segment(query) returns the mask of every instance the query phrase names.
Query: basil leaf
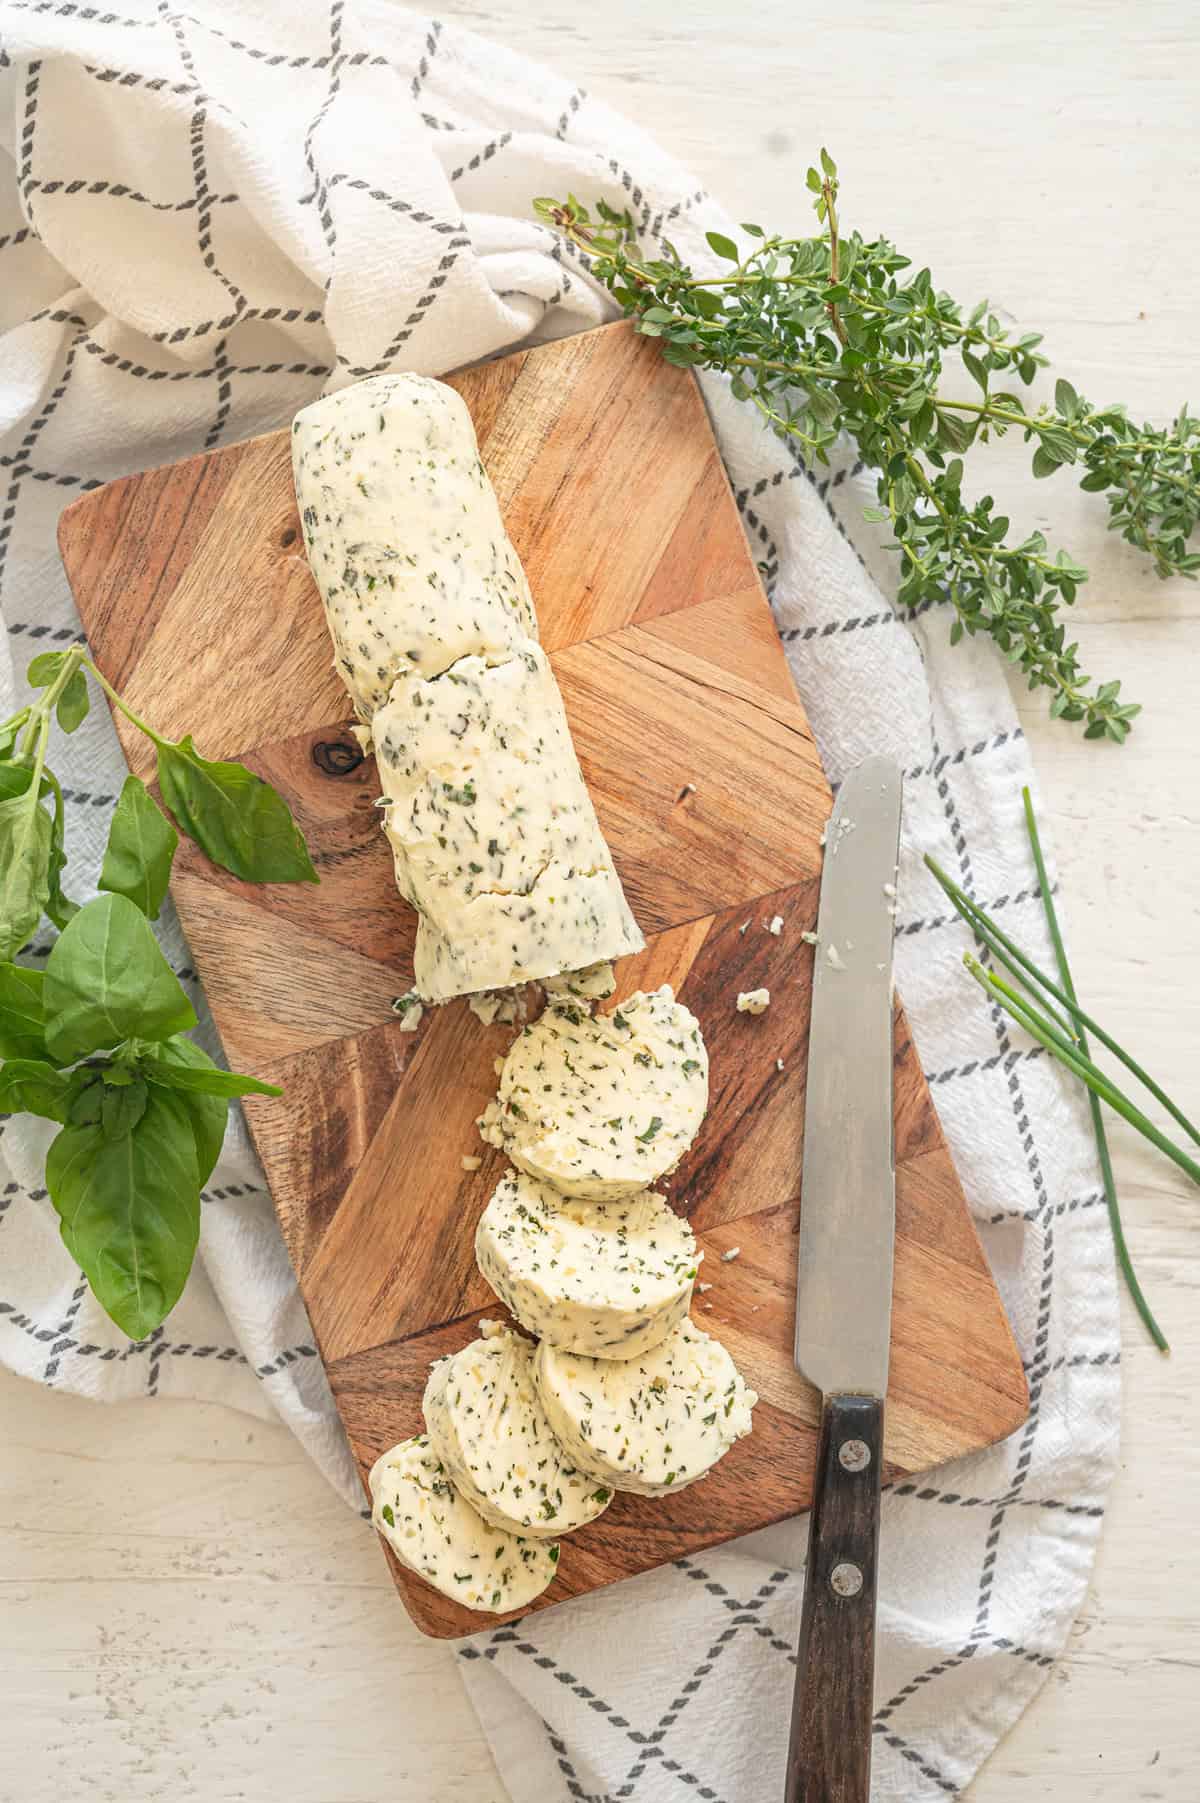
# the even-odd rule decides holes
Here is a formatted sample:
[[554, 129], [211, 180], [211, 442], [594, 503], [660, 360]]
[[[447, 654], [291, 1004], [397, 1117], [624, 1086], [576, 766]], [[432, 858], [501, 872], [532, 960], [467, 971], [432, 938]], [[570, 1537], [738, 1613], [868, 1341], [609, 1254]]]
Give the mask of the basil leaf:
[[0, 1068], [0, 1113], [30, 1113], [62, 1123], [66, 1120], [69, 1080], [66, 1075], [44, 1060], [25, 1058], [9, 1058]]
[[83, 1067], [71, 1072], [71, 1084], [67, 1105], [67, 1118], [70, 1124], [80, 1126], [97, 1124], [101, 1121], [105, 1086], [101, 1072], [93, 1068]]
[[68, 654], [64, 651], [48, 651], [36, 655], [27, 667], [26, 679], [31, 687], [41, 689], [49, 686], [59, 675]]
[[61, 884], [61, 876], [67, 861], [66, 856], [60, 845], [52, 841], [49, 869], [49, 891], [45, 910], [48, 917], [61, 933], [80, 910], [79, 905], [64, 894]]
[[56, 705], [56, 716], [59, 726], [68, 734], [73, 733], [89, 714], [90, 700], [86, 678], [81, 669], [76, 669], [60, 695]]
[[238, 762], [207, 761], [197, 753], [190, 734], [176, 744], [161, 742], [158, 747], [158, 776], [163, 799], [183, 831], [217, 864], [244, 880], [258, 882], [319, 881], [302, 836], [283, 798], [269, 785]]
[[79, 911], [79, 905], [65, 895], [61, 883], [62, 873], [68, 861], [65, 850], [65, 811], [62, 791], [57, 779], [47, 773], [54, 796], [54, 812], [52, 821], [51, 850], [48, 869], [49, 889], [46, 905], [46, 913], [56, 927], [62, 932]]
[[279, 1097], [283, 1093], [280, 1088], [249, 1076], [225, 1071], [214, 1065], [206, 1067], [169, 1064], [158, 1064], [147, 1067], [146, 1074], [149, 1081], [180, 1092], [231, 1099], [251, 1094]]
[[85, 1274], [98, 1301], [122, 1331], [135, 1341], [142, 1341], [161, 1323], [182, 1293], [198, 1242], [200, 1207], [195, 1145], [183, 1107], [170, 1094], [149, 1092], [145, 1112], [132, 1130], [117, 1139], [107, 1139], [102, 1126], [65, 1126], [51, 1144], [46, 1163], [46, 1184], [60, 1218], [63, 1243]]
[[120, 1138], [134, 1129], [145, 1113], [148, 1100], [148, 1087], [142, 1079], [134, 1078], [130, 1083], [115, 1087], [105, 1086], [102, 1094], [100, 1119], [105, 1138], [111, 1140]]
[[100, 889], [124, 895], [148, 917], [157, 918], [167, 891], [174, 854], [179, 843], [178, 834], [150, 796], [145, 784], [131, 773], [126, 779], [113, 817], [99, 882]]
[[44, 911], [50, 889], [49, 874], [52, 834], [51, 819], [31, 792], [0, 799], [0, 958], [8, 959], [21, 949], [36, 929]]
[[8, 1059], [44, 1059], [46, 1055], [44, 1036], [43, 995], [44, 973], [12, 963], [0, 963], [0, 1057]]
[[158, 1041], [197, 1024], [194, 1010], [163, 955], [144, 916], [127, 897], [115, 894], [100, 896], [83, 907], [56, 942], [48, 959], [44, 995], [47, 1046], [54, 1057], [66, 1063], [114, 1046], [131, 1037]]
[[[187, 1110], [195, 1140], [201, 1188], [208, 1180], [221, 1154], [228, 1120], [228, 1103], [224, 1099], [200, 1093], [176, 1092], [177, 1099]], [[157, 1074], [156, 1067], [164, 1065], [212, 1072], [218, 1069], [199, 1045], [184, 1037], [173, 1037], [150, 1048], [142, 1068], [147, 1079], [154, 1083]]]
[[27, 719], [28, 710], [24, 710], [0, 728], [0, 760], [6, 760], [10, 758]]
[[25, 794], [31, 786], [33, 772], [31, 765], [6, 762], [0, 764], [0, 799], [8, 799]]

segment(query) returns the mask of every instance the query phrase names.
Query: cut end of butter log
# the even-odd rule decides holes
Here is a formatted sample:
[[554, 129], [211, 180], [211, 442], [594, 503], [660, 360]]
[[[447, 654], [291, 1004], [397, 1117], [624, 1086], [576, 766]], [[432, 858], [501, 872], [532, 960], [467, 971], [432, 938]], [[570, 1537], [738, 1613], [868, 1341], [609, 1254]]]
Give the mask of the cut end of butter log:
[[580, 1471], [550, 1430], [531, 1375], [533, 1348], [522, 1336], [489, 1323], [486, 1336], [433, 1365], [424, 1395], [423, 1411], [432, 1449], [461, 1497], [489, 1524], [519, 1535], [548, 1539], [582, 1526], [599, 1515], [611, 1500], [611, 1490]]
[[530, 1333], [560, 1349], [605, 1359], [627, 1360], [649, 1351], [662, 1342], [687, 1314], [700, 1257], [690, 1226], [657, 1192], [642, 1190], [620, 1201], [601, 1203], [564, 1197], [524, 1172], [511, 1172], [501, 1180], [478, 1224], [475, 1247], [479, 1269], [502, 1302]]
[[752, 1427], [751, 1412], [758, 1398], [745, 1384], [726, 1349], [686, 1318], [660, 1346], [641, 1358], [622, 1362], [584, 1358], [541, 1344], [535, 1360], [535, 1380], [547, 1421], [560, 1444], [595, 1480], [614, 1489], [652, 1496], [666, 1495], [700, 1479]]
[[577, 762], [559, 690], [541, 646], [528, 641], [515, 653], [466, 656], [437, 678], [400, 678], [372, 721], [378, 767], [385, 800], [384, 828], [394, 854], [397, 885], [421, 916], [414, 961], [417, 989], [427, 1001], [523, 983], [636, 951], [643, 941], [630, 912]]
[[427, 1435], [421, 1435], [395, 1446], [377, 1461], [368, 1477], [373, 1523], [402, 1563], [447, 1597], [473, 1610], [501, 1613], [526, 1607], [550, 1585], [557, 1571], [559, 1547], [544, 1540], [517, 1537], [485, 1522], [458, 1494], [431, 1448]]
[[676, 1166], [700, 1128], [708, 1101], [708, 1058], [697, 1021], [666, 986], [648, 994], [639, 992], [610, 1013], [592, 1016], [581, 1007], [553, 999], [539, 1020], [524, 1030], [504, 1061], [497, 1098], [480, 1120], [483, 1139], [504, 1150], [516, 1165], [566, 1196], [612, 1202], [646, 1187]]

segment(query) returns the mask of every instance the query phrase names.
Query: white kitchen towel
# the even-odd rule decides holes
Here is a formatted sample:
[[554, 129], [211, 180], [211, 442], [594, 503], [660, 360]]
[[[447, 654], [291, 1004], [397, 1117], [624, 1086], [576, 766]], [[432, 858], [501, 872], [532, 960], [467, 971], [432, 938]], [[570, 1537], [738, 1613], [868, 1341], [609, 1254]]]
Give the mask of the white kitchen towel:
[[[279, 425], [326, 387], [391, 367], [437, 373], [516, 345], [567, 334], [613, 316], [581, 260], [531, 217], [531, 198], [568, 191], [630, 207], [648, 250], [670, 235], [687, 258], [707, 260], [704, 229], [730, 226], [723, 211], [647, 135], [563, 79], [457, 29], [374, 0], [193, 0], [185, 12], [161, 0], [0, 0], [0, 587], [8, 648], [0, 678], [11, 693], [32, 653], [79, 636], [53, 537], [61, 506], [102, 480]], [[932, 1090], [1029, 1370], [1029, 1424], [995, 1451], [892, 1490], [885, 1505], [875, 1796], [909, 1800], [957, 1793], [1042, 1682], [1084, 1594], [1116, 1452], [1118, 1323], [1112, 1253], [1080, 1096], [981, 999], [958, 965], [966, 937], [919, 861], [927, 848], [1044, 961], [1050, 955], [1018, 810], [1029, 767], [1000, 668], [983, 645], [949, 649], [941, 611], [902, 620], [890, 604], [895, 569], [861, 520], [867, 484], [846, 461], [814, 480], [715, 379], [704, 384], [744, 521], [831, 778], [872, 749], [894, 752], [907, 771], [897, 974]], [[779, 1788], [803, 1559], [801, 1522], [470, 1642], [461, 1667], [517, 1803], [757, 1799]], [[238, 1122], [203, 1208], [201, 1259], [182, 1303], [148, 1343], [130, 1346], [95, 1307], [62, 1248], [40, 1177], [46, 1133], [24, 1120], [5, 1124], [0, 1149], [0, 1357], [23, 1375], [100, 1398], [190, 1395], [281, 1415], [355, 1507], [361, 1500], [255, 1161]], [[88, 894], [123, 766], [103, 708], [55, 756], [69, 792], [69, 889]], [[169, 923], [166, 949], [202, 1008], [183, 938]], [[45, 929], [24, 956], [46, 957]]]

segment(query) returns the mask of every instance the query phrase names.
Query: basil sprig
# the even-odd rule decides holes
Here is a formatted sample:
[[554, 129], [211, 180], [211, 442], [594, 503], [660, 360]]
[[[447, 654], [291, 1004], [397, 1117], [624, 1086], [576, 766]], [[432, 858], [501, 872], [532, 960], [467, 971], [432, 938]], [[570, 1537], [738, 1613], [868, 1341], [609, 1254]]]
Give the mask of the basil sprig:
[[61, 1126], [47, 1153], [46, 1181], [66, 1245], [107, 1313], [134, 1341], [146, 1338], [178, 1300], [194, 1256], [199, 1231], [200, 1192], [220, 1154], [229, 1096], [282, 1093], [269, 1084], [218, 1069], [197, 1044], [179, 1035], [195, 1024], [195, 1012], [138, 906], [124, 895], [106, 893], [83, 907], [56, 941], [44, 974], [11, 963], [0, 965], [0, 1048], [8, 1054], [0, 1070], [0, 1110], [38, 1114]]
[[[159, 1325], [182, 1294], [199, 1235], [201, 1191], [221, 1154], [230, 1098], [253, 1094], [279, 1096], [279, 1088], [220, 1068], [186, 1034], [196, 1023], [196, 1013], [149, 927], [163, 906], [181, 828], [216, 864], [247, 881], [318, 881], [307, 848], [282, 796], [241, 764], [206, 760], [189, 737], [168, 741], [132, 712], [80, 647], [35, 657], [28, 672], [36, 698], [0, 727], [0, 1111], [38, 1115], [58, 1125], [46, 1159], [46, 1186], [59, 1218], [63, 1240], [105, 1311], [132, 1340], [142, 1340]], [[86, 671], [155, 746], [159, 786], [174, 823], [137, 776], [128, 777], [114, 813], [99, 882], [102, 893], [81, 908], [63, 893], [65, 814], [63, 790], [45, 761], [53, 720], [68, 734], [79, 727], [90, 708]], [[42, 972], [11, 961], [46, 915], [60, 931]]]
[[214, 862], [243, 880], [254, 882], [319, 881], [300, 830], [279, 792], [239, 762], [206, 760], [196, 749], [191, 734], [173, 742], [136, 714], [104, 677], [81, 646], [41, 654], [29, 665], [28, 680], [39, 696], [0, 727], [0, 958], [10, 959], [34, 933], [44, 913], [62, 930], [76, 910], [63, 891], [65, 809], [60, 785], [45, 763], [52, 720], [72, 733], [90, 711], [86, 673], [90, 673], [112, 702], [154, 745], [159, 788], [174, 825], [137, 777], [127, 779], [115, 813], [100, 887], [130, 897], [151, 919], [157, 916], [164, 898], [180, 829]]

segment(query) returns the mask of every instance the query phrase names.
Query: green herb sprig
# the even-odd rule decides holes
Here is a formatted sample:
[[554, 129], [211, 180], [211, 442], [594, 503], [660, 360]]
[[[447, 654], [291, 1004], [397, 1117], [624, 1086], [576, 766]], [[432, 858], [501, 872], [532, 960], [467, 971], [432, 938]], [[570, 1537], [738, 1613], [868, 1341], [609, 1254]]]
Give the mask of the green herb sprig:
[[1169, 1346], [1137, 1278], [1123, 1227], [1101, 1102], [1123, 1118], [1199, 1186], [1200, 1163], [1159, 1128], [1092, 1059], [1088, 1035], [1096, 1037], [1154, 1097], [1194, 1144], [1200, 1147], [1200, 1130], [1131, 1055], [1079, 1005], [1051, 892], [1030, 792], [1023, 789], [1023, 811], [1061, 981], [1056, 984], [928, 854], [923, 860], [958, 913], [972, 929], [981, 946], [1020, 986], [1019, 990], [971, 954], [964, 954], [964, 966], [986, 994], [1086, 1088], [1111, 1227], [1119, 1265], [1137, 1311], [1158, 1349], [1165, 1352]]
[[[205, 760], [188, 737], [170, 741], [133, 713], [80, 646], [35, 657], [27, 674], [35, 695], [0, 730], [0, 1113], [31, 1113], [59, 1124], [46, 1159], [46, 1184], [66, 1245], [107, 1314], [136, 1342], [154, 1331], [179, 1298], [193, 1260], [199, 1234], [200, 1194], [220, 1155], [231, 1097], [281, 1094], [273, 1085], [221, 1069], [186, 1035], [197, 1016], [150, 929], [164, 902], [181, 828], [214, 862], [248, 881], [318, 881], [304, 841], [281, 795], [241, 764]], [[53, 721], [70, 734], [85, 720], [90, 706], [87, 672], [155, 747], [159, 787], [174, 824], [137, 776], [128, 776], [113, 815], [96, 898], [80, 907], [63, 893], [65, 818], [63, 789], [46, 762]], [[46, 914], [59, 931], [43, 972], [12, 961]]]
[[[967, 313], [903, 255], [884, 237], [866, 240], [840, 226], [836, 166], [825, 150], [806, 178], [822, 231], [810, 239], [768, 235], [755, 223], [740, 227], [752, 244], [745, 253], [722, 233], [707, 233], [708, 245], [730, 268], [718, 276], [697, 276], [667, 241], [662, 258], [640, 256], [632, 217], [600, 201], [593, 213], [575, 197], [534, 200], [534, 211], [588, 255], [591, 267], [646, 336], [660, 338], [668, 362], [726, 373], [735, 396], [750, 403], [810, 464], [827, 464], [835, 442], [844, 435], [876, 477], [877, 506], [867, 516], [889, 527], [900, 558], [899, 604], [909, 610], [937, 601], [954, 608], [953, 641], [983, 633], [1023, 672], [1030, 688], [1049, 690], [1051, 716], [1082, 723], [1087, 737], [1123, 742], [1139, 707], [1121, 700], [1118, 680], [1092, 685], [1061, 618], [1087, 577], [1087, 569], [1036, 531], [1015, 541], [992, 496], [964, 497], [964, 457], [973, 447], [1017, 429], [1031, 446], [1035, 477], [1073, 466], [1085, 491], [1106, 495], [1110, 528], [1150, 556], [1160, 577], [1198, 575], [1200, 554], [1187, 548], [1200, 514], [1200, 420], [1183, 407], [1169, 428], [1135, 424], [1120, 405], [1096, 406], [1060, 379], [1053, 406], [1030, 407], [1011, 385], [1028, 386], [1047, 363], [1040, 333], [1010, 333], [984, 301]], [[940, 393], [946, 357], [955, 357], [980, 392], [976, 400], [951, 400]]]

